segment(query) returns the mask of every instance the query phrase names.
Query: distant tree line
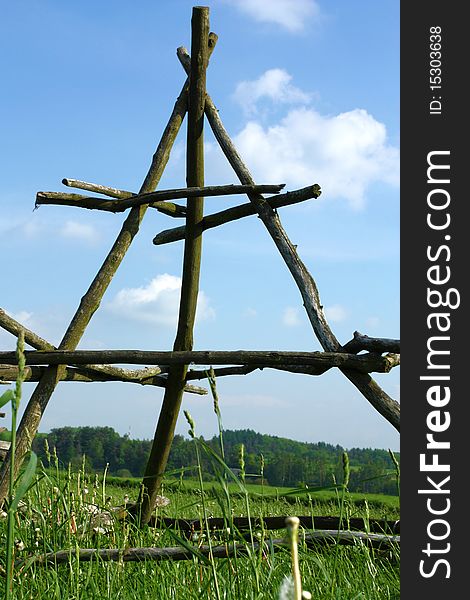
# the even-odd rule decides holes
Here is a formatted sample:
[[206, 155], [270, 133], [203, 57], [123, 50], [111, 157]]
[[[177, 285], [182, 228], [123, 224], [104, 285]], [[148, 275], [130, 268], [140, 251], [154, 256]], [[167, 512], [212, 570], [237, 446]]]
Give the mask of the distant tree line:
[[[233, 469], [240, 469], [240, 447], [244, 445], [244, 458], [247, 481], [260, 482], [263, 478], [265, 483], [274, 486], [327, 486], [343, 480], [342, 456], [344, 450], [341, 446], [324, 443], [305, 443], [248, 430], [223, 431], [224, 461]], [[132, 439], [127, 435], [122, 436], [110, 427], [63, 427], [53, 429], [47, 434], [37, 434], [32, 447], [43, 461], [47, 461], [46, 438], [49, 451], [56, 454], [60, 462], [65, 466], [70, 463], [78, 467], [84, 460], [89, 470], [100, 472], [108, 465], [108, 473], [123, 477], [142, 476], [151, 447], [151, 440]], [[397, 494], [397, 488], [394, 464], [387, 450], [352, 448], [347, 450], [351, 469], [349, 489], [353, 491], [376, 493]], [[167, 472], [184, 468], [188, 470], [184, 477], [195, 477], [195, 471], [191, 468], [197, 465], [194, 441], [179, 435], [175, 435], [167, 468]], [[210, 460], [201, 452], [203, 475], [210, 480], [212, 469]], [[220, 454], [220, 438], [216, 436], [206, 441], [212, 449]]]

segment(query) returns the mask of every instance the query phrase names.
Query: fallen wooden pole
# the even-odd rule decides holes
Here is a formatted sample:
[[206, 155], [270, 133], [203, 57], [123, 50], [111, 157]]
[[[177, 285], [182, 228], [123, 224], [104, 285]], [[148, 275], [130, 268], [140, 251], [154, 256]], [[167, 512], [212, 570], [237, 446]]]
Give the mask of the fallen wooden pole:
[[[351, 517], [347, 519], [348, 530], [362, 531], [366, 528], [370, 533], [391, 534], [400, 534], [400, 521], [396, 521], [381, 519], [368, 519]], [[241, 531], [258, 528], [269, 530], [278, 530], [285, 529], [285, 522], [286, 516], [248, 517], [237, 517], [230, 518], [230, 523], [236, 530]], [[155, 528], [171, 528], [188, 534], [205, 530], [206, 522], [199, 519], [189, 519], [161, 517], [152, 517], [148, 525]], [[304, 515], [298, 516], [301, 527], [307, 530], [338, 530], [346, 521], [335, 516], [321, 516]], [[228, 519], [221, 517], [207, 517], [207, 525], [210, 531], [222, 531], [228, 526]]]
[[[249, 216], [257, 214], [255, 209], [252, 203], [246, 203], [209, 215], [205, 216], [202, 220], [200, 225], [203, 231]], [[281, 194], [275, 197], [267, 198], [266, 201], [272, 209], [277, 209], [286, 206], [302, 202], [306, 200], [319, 197], [321, 193], [320, 186], [316, 184], [297, 190]], [[163, 231], [156, 235], [152, 242], [156, 245], [160, 245], [184, 239], [185, 235], [185, 226], [181, 226]]]
[[[206, 365], [214, 364], [223, 365], [237, 364], [246, 365], [255, 365], [259, 368], [268, 367], [276, 367], [308, 365], [324, 368], [338, 367], [356, 369], [363, 373], [374, 372], [388, 373], [397, 363], [397, 355], [382, 356], [375, 353], [370, 353], [357, 355], [338, 352], [299, 352], [266, 350], [256, 351], [247, 350], [223, 351], [201, 350], [197, 351], [187, 350], [160, 351], [122, 350], [57, 350], [53, 351], [24, 351], [26, 365], [66, 365], [97, 364], [103, 362], [114, 364], [145, 364], [150, 365], [159, 364], [172, 366], [193, 364]], [[0, 364], [17, 364], [16, 352], [10, 351], [1, 351], [0, 356]]]
[[[49, 553], [28, 559], [28, 565], [34, 564], [40, 566], [56, 565], [78, 561], [87, 562], [94, 560], [128, 562], [171, 560], [191, 560], [195, 558], [207, 559], [211, 555], [215, 558], [228, 558], [236, 555], [245, 555], [262, 548], [267, 554], [273, 551], [279, 551], [289, 547], [289, 542], [284, 538], [268, 539], [262, 543], [256, 541], [252, 543], [232, 542], [216, 546], [205, 545], [188, 548], [180, 546], [163, 548], [149, 547], [145, 548], [93, 549], [72, 549]], [[314, 548], [319, 545], [363, 545], [379, 549], [390, 549], [400, 545], [400, 536], [390, 536], [370, 533], [336, 530], [323, 530], [309, 533], [304, 535], [301, 540], [301, 544], [305, 544], [309, 548]], [[17, 569], [23, 565], [24, 561], [17, 563]]]

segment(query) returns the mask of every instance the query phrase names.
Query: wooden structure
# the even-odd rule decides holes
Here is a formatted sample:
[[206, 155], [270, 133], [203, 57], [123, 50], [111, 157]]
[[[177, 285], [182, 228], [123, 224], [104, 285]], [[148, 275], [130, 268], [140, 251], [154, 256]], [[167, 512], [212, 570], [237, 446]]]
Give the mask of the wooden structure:
[[[343, 347], [333, 333], [325, 317], [316, 283], [299, 256], [283, 227], [276, 208], [318, 197], [321, 193], [318, 185], [280, 194], [282, 184], [257, 186], [226, 131], [214, 103], [206, 90], [206, 70], [218, 37], [209, 31], [209, 8], [193, 7], [191, 57], [185, 48], [178, 48], [177, 54], [187, 76], [152, 160], [148, 173], [138, 193], [70, 179], [62, 180], [66, 186], [101, 194], [100, 197], [68, 193], [38, 192], [35, 205], [57, 204], [114, 212], [129, 211], [115, 242], [87, 291], [57, 349], [0, 310], [0, 325], [15, 335], [23, 328], [26, 343], [37, 350], [26, 352], [26, 379], [39, 382], [30, 398], [17, 432], [17, 457], [15, 468], [19, 467], [39, 426], [41, 418], [58, 381], [124, 381], [164, 387], [165, 391], [154, 440], [144, 477], [140, 502], [141, 519], [145, 524], [149, 521], [167, 461], [184, 392], [205, 393], [202, 388], [188, 384], [190, 380], [206, 378], [206, 371], [188, 369], [189, 364], [231, 365], [215, 370], [215, 376], [246, 374], [258, 368], [269, 367], [314, 375], [318, 375], [336, 366], [365, 397], [395, 428], [399, 429], [399, 404], [385, 393], [370, 376], [372, 371], [386, 372], [399, 363], [399, 344], [397, 340], [375, 339], [355, 333], [353, 339]], [[200, 275], [202, 235], [205, 230], [256, 213], [268, 232], [297, 285], [312, 328], [325, 352], [291, 353], [274, 351], [244, 352], [193, 352], [193, 330]], [[176, 337], [172, 352], [110, 351], [106, 352], [76, 351], [76, 347], [135, 236], [148, 209], [154, 209], [172, 218], [184, 218], [185, 225], [160, 232], [152, 241], [156, 246], [184, 239], [184, 252], [181, 299]], [[205, 186], [203, 132], [205, 118], [240, 182], [240, 186]], [[155, 191], [169, 158], [172, 146], [187, 113], [186, 187], [174, 190]], [[250, 202], [209, 215], [203, 215], [204, 196], [246, 193]], [[0, 380], [15, 379], [15, 352], [0, 352]], [[8, 456], [0, 472], [0, 504], [6, 495], [10, 462]], [[145, 369], [131, 370], [113, 367], [111, 363], [152, 365]], [[174, 203], [179, 198], [188, 198], [185, 205]], [[278, 194], [266, 199], [262, 193]]]

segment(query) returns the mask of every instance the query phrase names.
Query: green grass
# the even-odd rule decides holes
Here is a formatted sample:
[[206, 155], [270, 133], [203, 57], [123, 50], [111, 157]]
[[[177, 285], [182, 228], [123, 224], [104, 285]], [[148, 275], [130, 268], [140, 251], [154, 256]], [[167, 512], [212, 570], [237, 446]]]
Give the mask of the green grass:
[[[139, 528], [127, 520], [114, 522], [108, 533], [94, 533], [89, 514], [83, 509], [86, 502], [118, 506], [128, 494], [129, 502], [136, 501], [139, 486], [123, 487], [113, 478], [103, 486], [102, 479], [84, 473], [48, 469], [37, 473], [38, 482], [27, 494], [16, 518], [16, 542], [13, 598], [41, 600], [66, 599], [103, 599], [216, 598], [215, 580], [222, 598], [232, 599], [257, 598], [278, 598], [278, 592], [284, 577], [290, 573], [290, 555], [287, 550], [275, 553], [254, 551], [249, 557], [236, 556], [229, 559], [214, 559], [212, 566], [197, 560], [174, 562], [168, 561], [135, 563], [104, 562], [96, 560], [88, 563], [75, 560], [75, 553], [78, 548], [118, 548], [180, 545], [174, 534], [147, 527]], [[333, 546], [312, 551], [301, 546], [299, 555], [303, 586], [312, 593], [313, 598], [399, 599], [398, 549], [388, 556], [360, 545], [353, 547]], [[198, 482], [168, 480], [161, 491], [171, 500], [167, 507], [159, 509], [159, 514], [172, 517], [227, 516], [227, 501], [234, 516], [247, 514], [247, 500], [236, 481], [226, 485], [231, 497], [226, 497], [221, 486], [213, 483], [203, 484], [202, 492]], [[310, 494], [282, 495], [292, 490], [247, 484], [246, 488], [251, 516], [311, 514], [316, 515], [339, 514], [339, 503], [336, 493], [323, 491]], [[348, 516], [365, 516], [368, 509], [369, 518], [399, 518], [395, 498], [367, 498], [368, 506], [363, 502], [366, 495], [346, 495], [344, 510]], [[55, 567], [44, 567], [34, 563], [28, 566], [28, 559], [37, 555], [70, 548], [70, 557], [66, 564]], [[6, 534], [5, 519], [0, 521], [0, 565], [5, 568], [4, 542]], [[261, 535], [269, 536], [270, 532], [254, 532], [254, 536]], [[76, 534], [71, 531], [72, 518], [76, 524]], [[279, 532], [272, 532], [273, 537], [279, 537]]]

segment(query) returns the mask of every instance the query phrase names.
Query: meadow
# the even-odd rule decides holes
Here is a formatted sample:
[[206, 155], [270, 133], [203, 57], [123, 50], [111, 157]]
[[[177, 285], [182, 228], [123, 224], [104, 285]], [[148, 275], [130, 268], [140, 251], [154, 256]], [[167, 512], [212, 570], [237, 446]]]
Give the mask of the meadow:
[[[123, 518], [125, 510], [137, 500], [139, 481], [86, 472], [85, 466], [79, 470], [63, 469], [53, 452], [50, 464], [37, 466], [33, 482], [16, 508], [11, 599], [77, 599], [118, 598], [122, 599], [197, 598], [291, 598], [285, 578], [291, 574], [291, 554], [288, 547], [274, 550], [269, 541], [286, 535], [286, 531], [267, 531], [260, 527], [245, 533], [232, 526], [234, 516], [309, 515], [313, 516], [341, 515], [347, 530], [349, 518], [363, 517], [365, 532], [369, 519], [399, 519], [398, 497], [350, 493], [342, 485], [330, 490], [308, 491], [246, 484], [231, 477], [222, 469], [217, 483], [172, 476], [166, 478], [162, 487], [160, 504], [155, 510], [156, 517], [199, 518], [203, 526], [188, 539], [184, 532], [167, 528], [139, 527], [131, 517]], [[329, 545], [310, 549], [303, 543], [301, 531], [299, 546], [299, 560], [303, 589], [309, 591], [313, 598], [382, 599], [399, 598], [399, 547], [379, 551], [361, 543], [351, 546]], [[163, 548], [176, 546], [192, 549], [190, 560], [169, 560], [132, 562], [96, 559], [88, 562], [78, 561], [79, 548], [114, 548], [123, 552], [130, 548], [154, 547]], [[235, 542], [239, 543], [239, 551], [228, 558], [211, 558], [198, 553], [198, 548], [208, 544], [212, 548]], [[4, 512], [0, 524], [0, 561], [3, 577], [6, 569], [7, 518]], [[60, 564], [42, 564], [38, 557], [68, 549], [66, 560]], [[212, 532], [204, 527], [208, 519], [215, 516], [224, 517], [227, 526], [222, 531]]]

